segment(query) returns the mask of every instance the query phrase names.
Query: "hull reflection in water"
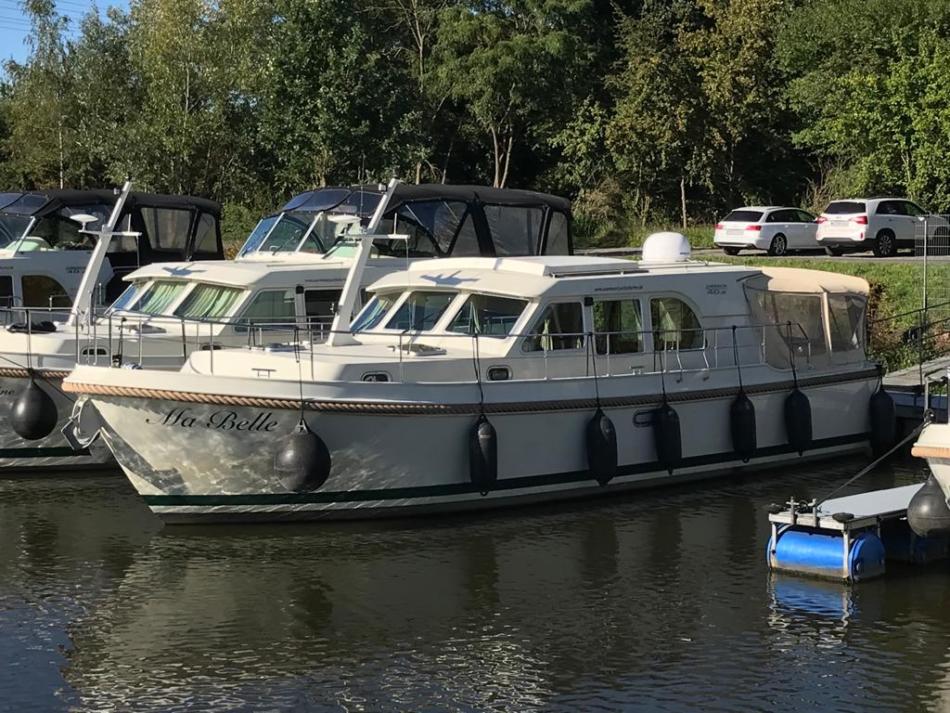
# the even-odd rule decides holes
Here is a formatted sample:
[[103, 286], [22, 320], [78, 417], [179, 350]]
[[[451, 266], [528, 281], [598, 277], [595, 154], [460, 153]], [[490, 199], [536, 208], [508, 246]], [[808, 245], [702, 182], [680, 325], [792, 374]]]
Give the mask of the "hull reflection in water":
[[44, 652], [46, 668], [9, 669], [4, 675], [4, 701], [18, 710], [46, 700], [49, 708], [153, 711], [258, 709], [471, 710], [699, 709], [713, 702], [728, 710], [795, 709], [812, 703], [836, 709], [858, 709], [871, 698], [879, 711], [922, 708], [937, 702], [946, 683], [934, 665], [947, 659], [945, 601], [950, 592], [946, 575], [872, 582], [854, 593], [845, 625], [831, 604], [818, 612], [775, 601], [761, 546], [768, 534], [763, 508], [790, 489], [809, 498], [827, 491], [828, 483], [852, 475], [858, 463], [850, 461], [804, 475], [788, 471], [781, 485], [756, 478], [709, 487], [700, 496], [682, 487], [590, 506], [562, 505], [484, 518], [439, 518], [420, 526], [403, 522], [320, 527], [277, 526], [161, 529], [122, 480], [72, 481], [44, 491], [26, 482], [0, 484], [4, 518], [0, 522], [0, 642], [18, 641], [27, 625], [9, 612], [32, 611], [43, 627], [23, 647]]

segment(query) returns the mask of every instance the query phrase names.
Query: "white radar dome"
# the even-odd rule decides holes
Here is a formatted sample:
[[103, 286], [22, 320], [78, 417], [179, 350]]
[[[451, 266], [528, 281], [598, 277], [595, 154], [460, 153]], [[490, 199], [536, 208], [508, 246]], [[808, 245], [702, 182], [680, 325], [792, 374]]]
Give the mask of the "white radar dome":
[[688, 240], [683, 234], [675, 232], [658, 232], [647, 237], [642, 246], [641, 262], [650, 263], [671, 263], [688, 261], [691, 253], [691, 248]]

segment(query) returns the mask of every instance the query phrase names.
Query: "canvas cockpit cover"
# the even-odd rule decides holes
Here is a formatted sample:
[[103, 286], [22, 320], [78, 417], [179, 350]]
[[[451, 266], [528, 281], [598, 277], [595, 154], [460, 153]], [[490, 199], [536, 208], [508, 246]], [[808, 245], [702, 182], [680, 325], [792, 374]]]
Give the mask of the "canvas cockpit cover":
[[[529, 191], [473, 186], [433, 184], [398, 184], [395, 189], [378, 232], [408, 234], [409, 241], [376, 241], [376, 249], [383, 254], [417, 257], [541, 255], [564, 255], [572, 253], [570, 201], [555, 196]], [[387, 189], [381, 186], [324, 187], [295, 196], [282, 208], [282, 212], [320, 212], [357, 215], [365, 227]]]
[[[134, 262], [144, 264], [158, 260], [170, 261], [198, 259], [219, 259], [224, 256], [220, 233], [220, 204], [197, 197], [129, 192], [118, 227], [125, 231], [142, 233], [140, 238], [113, 238], [109, 254], [138, 253]], [[91, 238], [79, 232], [81, 225], [69, 217], [79, 213], [94, 216], [97, 220], [87, 225], [88, 230], [98, 230], [104, 225], [118, 197], [113, 190], [85, 190], [52, 189], [24, 192], [0, 192], [0, 242], [10, 245], [21, 236], [18, 230], [23, 229], [33, 221], [29, 234], [49, 249], [87, 249], [91, 247]], [[3, 225], [10, 228], [4, 232]]]
[[744, 280], [744, 288], [753, 323], [761, 326], [766, 362], [777, 368], [791, 368], [793, 358], [797, 368], [807, 365], [817, 366], [864, 360], [865, 325], [868, 285], [863, 279], [836, 273], [790, 268], [762, 268], [761, 272]]

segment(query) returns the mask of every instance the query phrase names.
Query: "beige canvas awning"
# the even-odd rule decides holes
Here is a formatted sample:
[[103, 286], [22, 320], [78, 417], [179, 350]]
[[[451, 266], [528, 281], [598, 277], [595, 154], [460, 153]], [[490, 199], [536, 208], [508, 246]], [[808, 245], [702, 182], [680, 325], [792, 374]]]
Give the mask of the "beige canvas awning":
[[837, 294], [868, 295], [869, 287], [867, 281], [862, 278], [831, 272], [796, 268], [774, 267], [762, 267], [760, 274], [751, 276], [745, 280], [745, 284], [752, 289], [787, 293], [816, 294], [828, 293]]

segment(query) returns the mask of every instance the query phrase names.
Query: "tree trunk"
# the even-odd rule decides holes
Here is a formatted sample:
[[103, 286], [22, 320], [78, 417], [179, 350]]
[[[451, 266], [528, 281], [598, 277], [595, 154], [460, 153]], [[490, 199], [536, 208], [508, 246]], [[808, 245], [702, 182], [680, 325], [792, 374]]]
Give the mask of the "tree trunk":
[[490, 127], [490, 131], [492, 138], [493, 146], [494, 170], [493, 187], [499, 187], [500, 175], [500, 157], [499, 153], [500, 149], [497, 132], [494, 127]]
[[513, 133], [509, 133], [507, 144], [505, 151], [504, 167], [500, 183], [497, 185], [503, 189], [506, 185], [508, 175], [513, 139]]
[[685, 181], [685, 177], [681, 177], [680, 184], [681, 209], [682, 221], [682, 227], [685, 232], [688, 226], [687, 210], [686, 193], [685, 188], [686, 186]]

